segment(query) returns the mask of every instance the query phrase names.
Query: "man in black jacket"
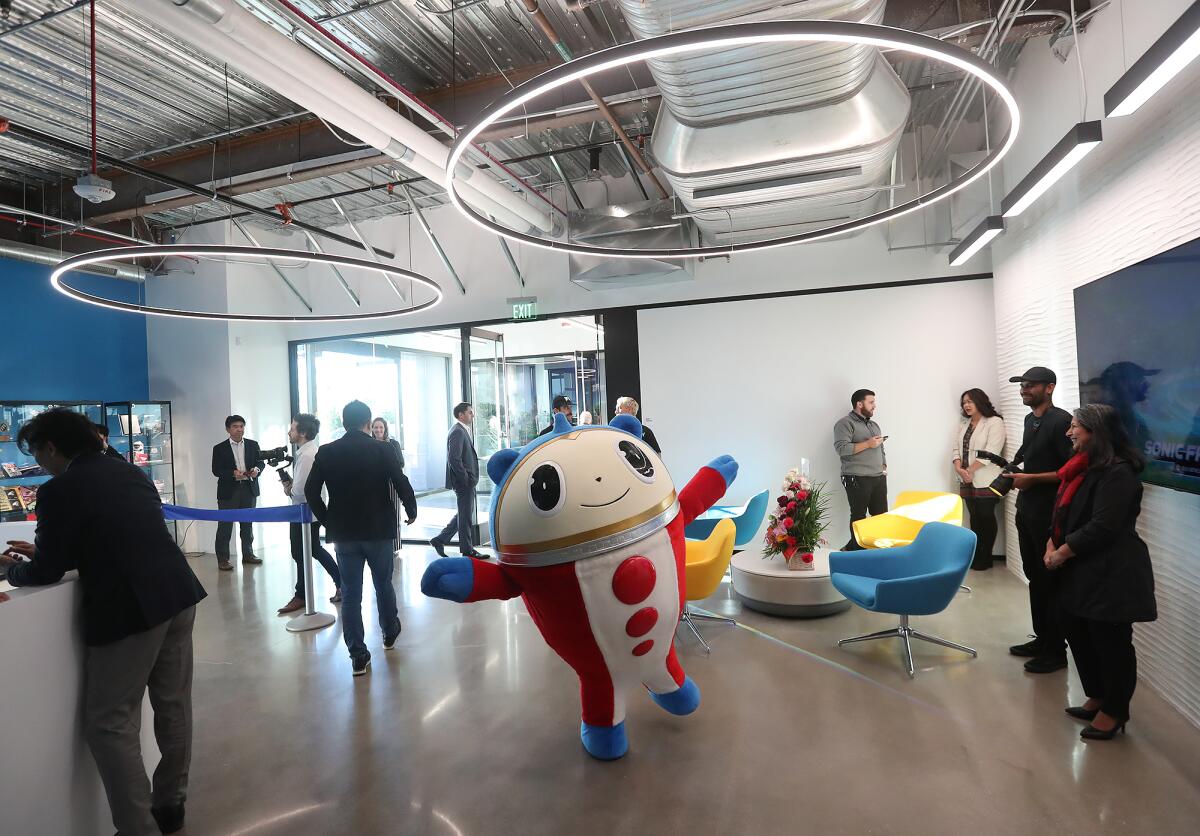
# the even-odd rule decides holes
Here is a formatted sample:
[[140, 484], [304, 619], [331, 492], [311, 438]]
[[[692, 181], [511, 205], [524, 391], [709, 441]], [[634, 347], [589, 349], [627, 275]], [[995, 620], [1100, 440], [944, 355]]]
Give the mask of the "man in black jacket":
[[[344, 637], [352, 662], [352, 674], [358, 676], [367, 673], [371, 656], [365, 645], [361, 609], [364, 566], [370, 566], [385, 649], [392, 649], [402, 629], [392, 579], [394, 560], [393, 540], [397, 526], [396, 513], [388, 488], [390, 482], [401, 499], [410, 525], [417, 519], [416, 498], [393, 446], [370, 436], [372, 413], [368, 405], [356, 400], [343, 408], [344, 437], [318, 449], [303, 493], [316, 518], [326, 527], [326, 540], [336, 544], [337, 560], [341, 575], [343, 600], [341, 616]], [[329, 489], [328, 507], [322, 497], [323, 486]]]
[[563, 413], [569, 422], [573, 417], [573, 404], [570, 398], [565, 395], [557, 395], [552, 402], [552, 411], [550, 424], [540, 430], [538, 437], [549, 434], [553, 430], [554, 424], [554, 414]]
[[1029, 673], [1049, 673], [1066, 668], [1065, 643], [1059, 598], [1060, 573], [1050, 571], [1043, 563], [1049, 537], [1059, 479], [1057, 471], [1073, 456], [1072, 444], [1066, 434], [1071, 422], [1071, 414], [1053, 405], [1052, 395], [1056, 385], [1056, 374], [1046, 367], [1032, 367], [1024, 375], [1011, 377], [1009, 382], [1020, 383], [1021, 401], [1032, 410], [1025, 418], [1022, 443], [1013, 460], [1013, 464], [1024, 464], [1023, 472], [1013, 474], [1014, 487], [1019, 491], [1016, 502], [1016, 525], [1023, 569], [1028, 580], [1032, 622], [1035, 639], [1009, 648], [1012, 655], [1028, 658], [1023, 667]]
[[[35, 544], [11, 541], [9, 553], [0, 557], [13, 586], [53, 584], [67, 572], [77, 568], [81, 587], [85, 658], [84, 731], [104, 785], [115, 825], [122, 834], [169, 833], [182, 828], [191, 750], [192, 634], [196, 604], [206, 596], [164, 523], [160, 499], [154, 486], [138, 469], [105, 456], [94, 427], [87, 417], [63, 408], [41, 413], [20, 430], [17, 443], [54, 477], [39, 488]], [[155, 715], [155, 735], [162, 757], [150, 784], [145, 773], [139, 737], [143, 695], [148, 686]], [[31, 558], [29, 562], [16, 562], [15, 554]]]
[[[265, 466], [256, 440], [244, 438], [246, 422], [242, 416], [234, 414], [226, 418], [225, 427], [230, 438], [214, 446], [212, 454], [212, 473], [218, 478], [217, 497], [218, 510], [255, 508], [260, 491], [258, 477]], [[233, 522], [223, 521], [218, 523], [215, 546], [219, 570], [232, 571], [230, 548]], [[239, 522], [243, 564], [261, 564], [262, 560], [253, 554], [253, 528], [250, 522]]]
[[113, 448], [109, 443], [109, 428], [104, 424], [98, 423], [94, 425], [103, 445], [103, 453], [107, 456], [123, 460], [125, 460], [124, 456]]

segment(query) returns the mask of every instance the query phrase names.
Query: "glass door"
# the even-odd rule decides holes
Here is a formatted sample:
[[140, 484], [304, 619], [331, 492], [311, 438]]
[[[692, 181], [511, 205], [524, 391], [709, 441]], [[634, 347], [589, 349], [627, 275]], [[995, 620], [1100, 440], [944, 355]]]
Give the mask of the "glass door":
[[490, 531], [488, 517], [494, 485], [486, 472], [487, 462], [494, 453], [510, 446], [509, 416], [504, 338], [502, 334], [475, 328], [470, 331], [469, 345], [470, 367], [470, 395], [475, 411], [473, 429], [475, 445], [480, 464], [480, 479], [476, 495], [476, 544], [490, 544]]

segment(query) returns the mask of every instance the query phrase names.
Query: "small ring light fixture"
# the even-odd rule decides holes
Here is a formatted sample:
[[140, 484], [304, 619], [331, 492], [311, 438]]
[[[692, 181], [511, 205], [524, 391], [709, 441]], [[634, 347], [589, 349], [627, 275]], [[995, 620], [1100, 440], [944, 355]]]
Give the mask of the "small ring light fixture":
[[[163, 245], [124, 247], [97, 251], [68, 258], [57, 265], [50, 276], [50, 283], [57, 291], [77, 300], [106, 308], [150, 315], [205, 320], [240, 322], [322, 323], [380, 319], [413, 314], [430, 308], [442, 301], [443, 293], [437, 283], [423, 275], [397, 267], [335, 254], [258, 247], [215, 245]], [[63, 281], [64, 275], [73, 270], [93, 264], [132, 259], [165, 256], [197, 257], [201, 258], [232, 257], [259, 259], [265, 261], [273, 259], [328, 264], [336, 267], [368, 270], [390, 278], [410, 281], [428, 288], [433, 292], [433, 299], [420, 304], [375, 312], [322, 315], [286, 315], [223, 313], [161, 307], [125, 302], [98, 296], [70, 286]]]

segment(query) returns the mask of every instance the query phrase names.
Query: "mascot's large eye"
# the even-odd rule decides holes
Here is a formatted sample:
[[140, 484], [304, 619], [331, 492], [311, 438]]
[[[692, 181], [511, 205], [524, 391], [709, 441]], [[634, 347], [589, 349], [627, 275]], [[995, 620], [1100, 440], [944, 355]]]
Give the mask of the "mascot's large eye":
[[560, 467], [551, 461], [540, 465], [534, 470], [529, 483], [529, 498], [532, 509], [540, 516], [548, 517], [557, 514], [564, 505], [566, 496], [566, 484]]
[[623, 440], [618, 443], [618, 451], [627, 465], [642, 482], [652, 484], [655, 478], [655, 471], [654, 466], [644, 451], [632, 441]]

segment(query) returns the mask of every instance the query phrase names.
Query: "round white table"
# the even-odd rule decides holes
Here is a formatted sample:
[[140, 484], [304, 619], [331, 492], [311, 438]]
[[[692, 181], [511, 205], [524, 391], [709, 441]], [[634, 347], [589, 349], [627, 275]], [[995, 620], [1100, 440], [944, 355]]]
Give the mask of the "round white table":
[[732, 586], [737, 597], [747, 608], [776, 616], [807, 618], [827, 616], [849, 609], [851, 603], [831, 584], [829, 566], [829, 550], [819, 549], [814, 552], [814, 569], [790, 571], [781, 555], [765, 559], [758, 550], [748, 550], [735, 555], [731, 563]]

